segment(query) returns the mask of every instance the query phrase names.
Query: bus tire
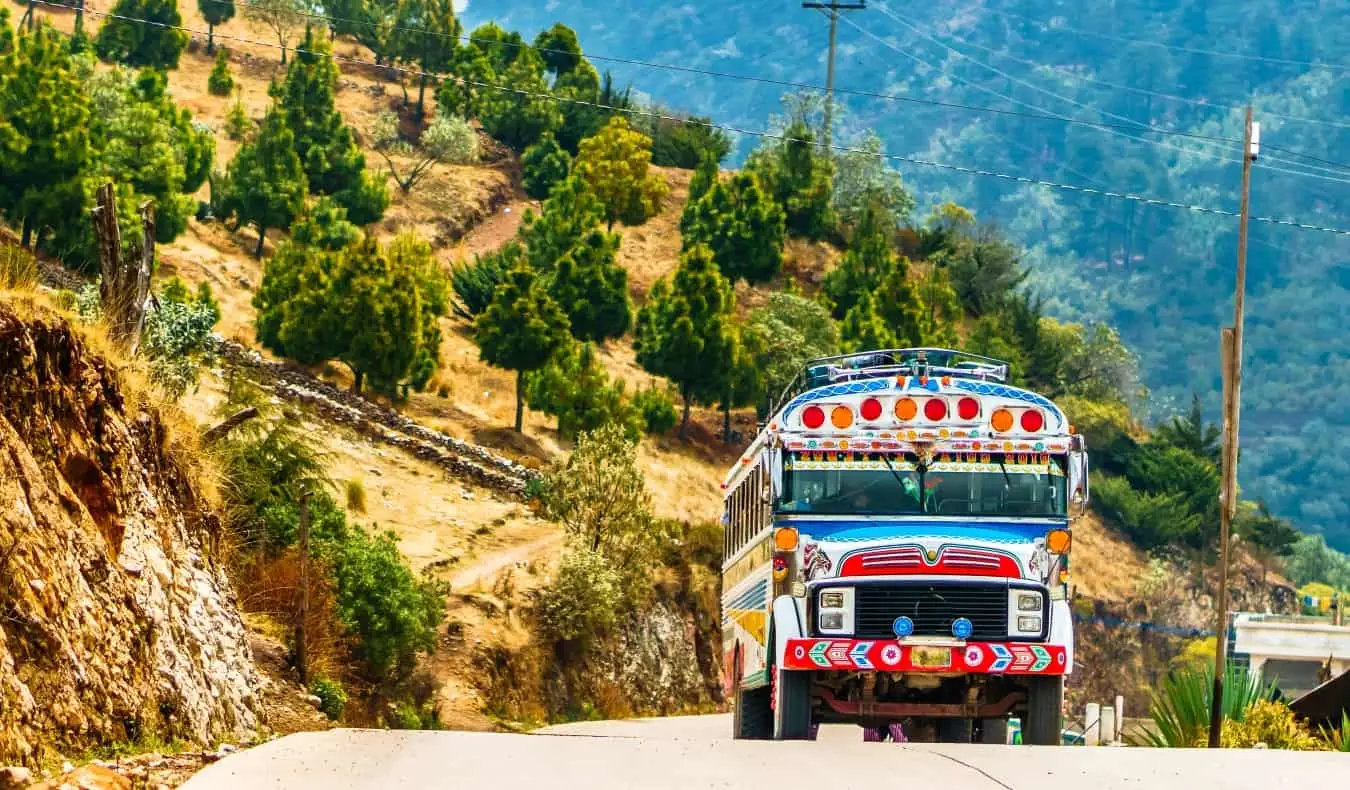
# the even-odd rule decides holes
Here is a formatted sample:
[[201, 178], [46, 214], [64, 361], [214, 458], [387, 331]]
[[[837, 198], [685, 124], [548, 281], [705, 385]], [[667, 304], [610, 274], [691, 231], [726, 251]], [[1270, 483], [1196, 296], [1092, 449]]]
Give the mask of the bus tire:
[[811, 671], [779, 671], [777, 676], [778, 680], [777, 716], [779, 724], [778, 740], [809, 740], [812, 734], [811, 707]]
[[1007, 719], [1000, 718], [998, 719], [985, 719], [981, 721], [981, 730], [980, 743], [987, 744], [1008, 744], [1009, 723]]
[[972, 720], [967, 718], [940, 718], [937, 722], [937, 738], [939, 743], [970, 743], [972, 739]]
[[767, 740], [772, 738], [773, 730], [773, 718], [770, 702], [770, 690], [767, 686], [754, 689], [737, 691], [735, 698], [735, 705], [733, 717], [733, 737], [737, 739], [758, 740]]
[[1064, 688], [1062, 676], [1030, 676], [1027, 681], [1028, 698], [1027, 713], [1023, 725], [1023, 743], [1033, 745], [1057, 745], [1061, 744], [1062, 723], [1061, 719]]

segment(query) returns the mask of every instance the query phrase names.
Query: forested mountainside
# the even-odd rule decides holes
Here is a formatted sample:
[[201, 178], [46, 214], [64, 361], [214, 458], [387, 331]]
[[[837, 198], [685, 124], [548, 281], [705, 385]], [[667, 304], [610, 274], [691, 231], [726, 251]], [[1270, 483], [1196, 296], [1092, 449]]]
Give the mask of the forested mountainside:
[[[1173, 0], [988, 0], [919, 5], [881, 1], [845, 15], [839, 27], [838, 88], [1112, 124], [1111, 129], [845, 93], [837, 140], [853, 145], [874, 129], [891, 154], [1228, 211], [1237, 211], [1242, 107], [1250, 100], [1262, 127], [1262, 155], [1253, 174], [1253, 217], [1289, 218], [1317, 226], [1350, 227], [1350, 173], [1334, 153], [1349, 140], [1347, 83], [1350, 7], [1331, 3]], [[942, 200], [952, 199], [999, 223], [1026, 251], [1031, 285], [1060, 318], [1107, 320], [1140, 356], [1155, 419], [1181, 409], [1197, 391], [1211, 417], [1219, 405], [1218, 329], [1231, 321], [1237, 221], [1232, 218], [897, 162], [922, 211]], [[1251, 223], [1241, 484], [1307, 532], [1321, 532], [1342, 549], [1350, 548], [1350, 507], [1338, 485], [1350, 472], [1350, 446], [1342, 438], [1350, 413], [1333, 407], [1350, 394], [1350, 349], [1343, 309], [1350, 285], [1346, 236], [1255, 221]], [[668, 106], [741, 128], [760, 131], [780, 108], [783, 86], [627, 64], [606, 57], [636, 59], [740, 75], [822, 84], [827, 23], [819, 13], [782, 0], [749, 0], [736, 4], [530, 0], [470, 0], [463, 12], [467, 28], [491, 18], [529, 35], [559, 20], [576, 28], [595, 64]], [[730, 162], [738, 161], [759, 142], [743, 135]]]

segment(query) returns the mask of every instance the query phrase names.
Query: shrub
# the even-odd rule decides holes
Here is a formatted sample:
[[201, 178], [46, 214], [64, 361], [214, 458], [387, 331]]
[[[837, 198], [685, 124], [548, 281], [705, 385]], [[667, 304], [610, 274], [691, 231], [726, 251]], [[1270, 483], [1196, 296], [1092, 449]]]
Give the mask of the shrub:
[[310, 692], [320, 699], [319, 710], [325, 714], [330, 720], [336, 721], [340, 719], [348, 699], [346, 692], [340, 682], [325, 677], [321, 677], [314, 680], [310, 686]]
[[633, 404], [641, 416], [647, 433], [655, 435], [664, 435], [674, 428], [680, 417], [672, 395], [667, 389], [659, 389], [653, 385], [635, 392], [632, 399]]
[[[1180, 748], [1192, 747], [1207, 739], [1214, 677], [1213, 666], [1175, 670], [1165, 678], [1161, 689], [1153, 695], [1148, 713], [1157, 731], [1145, 731], [1139, 745]], [[1269, 699], [1273, 693], [1273, 684], [1262, 685], [1259, 678], [1246, 668], [1230, 663], [1225, 668], [1222, 716], [1226, 720], [1241, 721], [1250, 707], [1259, 700]]]
[[614, 626], [622, 601], [620, 577], [601, 553], [577, 546], [566, 550], [554, 581], [538, 596], [537, 612], [546, 633], [559, 640], [587, 640]]
[[[1226, 720], [1223, 724], [1221, 734], [1221, 746], [1225, 748], [1251, 748], [1260, 743], [1271, 749], [1316, 750], [1321, 745], [1318, 739], [1309, 732], [1305, 725], [1296, 720], [1295, 715], [1285, 704], [1270, 700], [1258, 700], [1247, 708], [1242, 720]], [[1196, 746], [1205, 745], [1197, 742]]]
[[364, 514], [366, 510], [366, 490], [361, 480], [358, 479], [348, 480], [346, 486], [347, 509]]
[[504, 282], [507, 272], [523, 255], [523, 250], [518, 243], [509, 242], [498, 250], [481, 255], [475, 255], [473, 262], [456, 266], [452, 269], [450, 280], [457, 299], [452, 302], [451, 308], [455, 315], [472, 322], [491, 302], [497, 286]]
[[566, 178], [570, 172], [572, 161], [570, 156], [557, 142], [552, 133], [548, 133], [533, 145], [526, 149], [521, 158], [522, 174], [522, 185], [529, 196], [538, 200], [542, 200], [548, 197], [554, 185]]
[[248, 116], [242, 103], [241, 96], [237, 94], [236, 102], [227, 113], [225, 120], [225, 130], [229, 139], [236, 141], [243, 140], [253, 125]]
[[150, 362], [152, 380], [169, 395], [176, 399], [197, 386], [199, 365], [209, 357], [208, 340], [212, 330], [221, 317], [220, 309], [207, 284], [203, 282], [195, 295], [189, 295], [183, 283], [174, 279], [162, 290], [158, 309], [150, 310], [146, 315], [140, 350]]
[[225, 49], [221, 48], [217, 53], [216, 61], [208, 78], [208, 90], [210, 94], [217, 96], [227, 96], [234, 90], [235, 82], [230, 70]]

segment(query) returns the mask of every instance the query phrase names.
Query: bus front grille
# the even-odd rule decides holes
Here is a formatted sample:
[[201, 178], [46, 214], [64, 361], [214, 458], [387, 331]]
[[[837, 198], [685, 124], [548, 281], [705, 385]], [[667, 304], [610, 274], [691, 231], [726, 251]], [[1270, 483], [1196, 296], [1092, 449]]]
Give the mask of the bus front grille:
[[999, 585], [969, 586], [946, 584], [868, 584], [857, 586], [855, 594], [855, 638], [882, 639], [895, 637], [893, 623], [903, 615], [913, 620], [915, 636], [952, 636], [952, 621], [963, 616], [973, 624], [972, 641], [996, 641], [1007, 639], [1008, 607], [1008, 587]]

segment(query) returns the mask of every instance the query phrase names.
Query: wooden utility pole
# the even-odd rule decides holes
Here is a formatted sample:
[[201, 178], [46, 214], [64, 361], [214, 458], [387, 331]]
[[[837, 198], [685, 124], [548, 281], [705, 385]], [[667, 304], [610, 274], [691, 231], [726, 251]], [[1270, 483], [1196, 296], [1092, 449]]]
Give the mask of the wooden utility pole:
[[1216, 593], [1216, 652], [1208, 746], [1219, 749], [1222, 720], [1227, 631], [1229, 544], [1237, 503], [1237, 473], [1246, 268], [1247, 236], [1249, 213], [1251, 167], [1259, 152], [1259, 126], [1253, 123], [1252, 108], [1248, 106], [1245, 117], [1235, 296], [1234, 325], [1221, 331], [1223, 388], [1222, 471], [1220, 498], [1220, 532], [1218, 589]]
[[309, 507], [310, 493], [306, 490], [301, 496], [299, 518], [299, 535], [300, 569], [299, 578], [300, 596], [299, 611], [296, 629], [296, 666], [302, 685], [308, 685], [309, 673], [306, 639], [306, 626], [308, 615], [309, 525]]
[[826, 100], [824, 114], [824, 125], [823, 136], [824, 146], [827, 150], [831, 145], [833, 114], [833, 89], [837, 34], [837, 25], [840, 11], [855, 10], [865, 10], [866, 6], [865, 0], [854, 2], [839, 2], [839, 0], [830, 0], [830, 2], [803, 2], [802, 8], [828, 10], [830, 22], [826, 88]]

